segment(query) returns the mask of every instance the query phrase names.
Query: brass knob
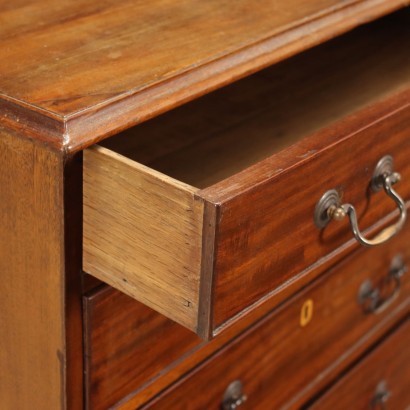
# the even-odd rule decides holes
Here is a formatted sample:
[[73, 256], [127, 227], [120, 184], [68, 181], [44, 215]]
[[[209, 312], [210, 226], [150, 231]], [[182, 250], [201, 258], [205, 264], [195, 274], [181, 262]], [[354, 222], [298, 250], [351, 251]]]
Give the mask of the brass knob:
[[334, 220], [339, 221], [343, 220], [346, 215], [346, 213], [342, 206], [339, 206], [333, 205], [329, 207], [327, 213], [329, 217], [330, 218]]
[[246, 401], [247, 397], [243, 392], [243, 386], [241, 380], [236, 380], [229, 384], [229, 385], [225, 391], [223, 398], [222, 406], [222, 410], [235, 410]]

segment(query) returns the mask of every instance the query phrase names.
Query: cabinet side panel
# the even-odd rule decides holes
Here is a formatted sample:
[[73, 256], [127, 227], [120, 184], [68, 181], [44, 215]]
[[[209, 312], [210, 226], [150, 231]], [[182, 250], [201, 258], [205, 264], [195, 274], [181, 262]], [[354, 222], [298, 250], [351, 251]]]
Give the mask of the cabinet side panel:
[[51, 152], [27, 139], [22, 139], [0, 127], [0, 409], [58, 409], [66, 407], [65, 392], [65, 364], [63, 272], [63, 191], [62, 186], [63, 162], [57, 153]]

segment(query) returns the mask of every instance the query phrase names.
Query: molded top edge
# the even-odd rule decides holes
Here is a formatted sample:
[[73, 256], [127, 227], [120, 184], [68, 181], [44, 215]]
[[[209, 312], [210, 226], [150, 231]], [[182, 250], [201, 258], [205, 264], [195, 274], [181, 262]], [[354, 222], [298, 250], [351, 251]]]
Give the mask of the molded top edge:
[[0, 37], [3, 57], [0, 63], [0, 121], [24, 134], [69, 153], [80, 150], [107, 137], [259, 70], [408, 4], [406, 0], [317, 0], [310, 2], [299, 0], [276, 1], [264, 0], [256, 6], [249, 0], [241, 0], [232, 7], [231, 3], [215, 0], [208, 2], [157, 0], [153, 3], [129, 1], [119, 3], [113, 0], [98, 3], [88, 0], [73, 3], [48, 0], [46, 5], [42, 2], [27, 2], [0, 11]]

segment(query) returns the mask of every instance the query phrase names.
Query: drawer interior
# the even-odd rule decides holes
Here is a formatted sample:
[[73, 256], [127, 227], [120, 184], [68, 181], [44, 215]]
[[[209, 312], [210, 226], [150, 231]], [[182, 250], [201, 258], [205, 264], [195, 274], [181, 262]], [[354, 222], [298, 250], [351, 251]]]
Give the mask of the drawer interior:
[[361, 27], [347, 34], [235, 83], [124, 132], [103, 142], [102, 145], [120, 154], [197, 188], [206, 188], [293, 144], [304, 137], [362, 108], [410, 86], [410, 12], [405, 9], [378, 21]]

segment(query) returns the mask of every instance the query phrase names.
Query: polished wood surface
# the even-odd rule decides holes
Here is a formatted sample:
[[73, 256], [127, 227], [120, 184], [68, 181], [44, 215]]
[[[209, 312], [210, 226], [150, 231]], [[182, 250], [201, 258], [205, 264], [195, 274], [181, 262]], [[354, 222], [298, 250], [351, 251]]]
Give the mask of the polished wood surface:
[[[354, 240], [348, 223], [332, 223], [324, 230], [319, 230], [313, 223], [314, 206], [327, 189], [337, 188], [345, 200], [357, 206], [361, 228], [367, 228], [395, 210], [393, 202], [382, 192], [371, 194], [368, 187], [378, 160], [388, 153], [394, 157], [395, 169], [401, 173], [404, 181], [410, 180], [410, 165], [407, 159], [407, 152], [410, 148], [410, 109], [408, 105], [410, 91], [406, 90], [386, 100], [371, 106], [305, 139], [259, 163], [213, 186], [201, 191], [152, 170], [104, 148], [90, 150], [84, 154], [96, 159], [97, 167], [85, 161], [84, 230], [84, 270], [94, 275], [207, 338], [218, 332], [220, 327], [254, 305], [270, 297], [272, 292], [283, 291], [284, 286], [293, 286], [293, 290], [298, 289], [297, 274], [320, 264], [322, 259]], [[154, 203], [165, 211], [169, 204], [164, 199], [158, 202], [158, 195], [151, 195], [158, 184], [151, 184], [151, 188], [140, 188], [139, 177], [155, 175], [154, 182], [161, 180], [163, 198], [178, 185], [184, 192], [185, 202], [176, 202], [181, 222], [177, 226], [179, 234], [173, 239], [175, 219], [152, 229], [159, 220], [150, 214], [144, 215], [144, 208], [152, 211]], [[145, 274], [151, 265], [141, 263], [145, 256], [135, 259], [136, 250], [154, 241], [164, 244], [148, 251], [160, 261], [168, 254], [168, 263], [163, 265], [165, 269], [154, 269], [150, 277]], [[202, 197], [210, 209], [215, 208], [204, 222], [205, 226], [215, 225], [216, 235], [202, 235], [203, 206], [200, 201]], [[397, 185], [398, 192], [406, 199], [410, 198], [410, 185], [403, 182]], [[181, 269], [171, 264], [181, 260], [180, 266], [192, 273], [186, 277], [180, 275]], [[192, 302], [189, 307], [179, 303], [178, 292], [184, 292], [183, 300]], [[138, 288], [134, 282], [140, 273], [144, 275], [139, 281], [144, 281], [144, 288]], [[174, 285], [157, 287], [158, 280]], [[137, 247], [131, 245], [130, 237], [140, 242]], [[211, 268], [203, 270], [201, 275], [201, 263], [205, 263]], [[141, 191], [145, 195], [143, 202], [136, 193]], [[199, 287], [205, 283], [204, 290], [199, 297]], [[179, 203], [189, 204], [185, 211]], [[183, 311], [190, 312], [189, 318], [183, 316]], [[149, 242], [144, 235], [153, 235]], [[160, 288], [164, 296], [158, 299]], [[173, 252], [171, 243], [178, 246]], [[122, 209], [128, 209], [124, 217]], [[145, 234], [137, 235], [138, 230]]]
[[[307, 270], [347, 243], [352, 236], [347, 224], [332, 224], [323, 233], [312, 224], [314, 206], [324, 192], [323, 184], [327, 184], [327, 189], [336, 188], [359, 208], [360, 226], [367, 228], [395, 209], [392, 202], [382, 194], [370, 194], [368, 187], [373, 170], [378, 160], [387, 153], [395, 156], [396, 167], [407, 181], [410, 175], [405, 153], [408, 146], [410, 86], [409, 26], [410, 13], [401, 11], [264, 71], [199, 100], [105, 141], [105, 147], [190, 185], [186, 188], [205, 200], [204, 230], [202, 240], [201, 267], [190, 267], [197, 276], [202, 290], [199, 297], [194, 293], [190, 299], [198, 300], [196, 332], [205, 338], [211, 337], [218, 329], [281, 289], [296, 282], [295, 276]], [[92, 183], [95, 195], [92, 208], [98, 213], [99, 187]], [[410, 197], [408, 186], [402, 183], [397, 189], [406, 199]], [[118, 212], [109, 216], [110, 221], [96, 226], [110, 226]], [[139, 298], [132, 289], [125, 289], [127, 293]], [[167, 309], [166, 316], [173, 318], [172, 309]], [[136, 211], [133, 218], [137, 222], [141, 218]], [[110, 264], [100, 262], [106, 271]], [[110, 180], [116, 173], [108, 171]], [[358, 157], [363, 158], [360, 164], [355, 163]], [[296, 234], [295, 226], [304, 232]], [[172, 185], [176, 180], [166, 179]], [[306, 134], [316, 130], [311, 137]], [[301, 73], [300, 66], [307, 67]]]
[[200, 271], [202, 244], [203, 202], [194, 196], [195, 190], [188, 186], [145, 167], [102, 147], [95, 147], [84, 152], [83, 267], [85, 271], [121, 290], [175, 321], [196, 332], [198, 327]]
[[342, 222], [332, 222], [323, 230], [318, 229], [312, 221], [316, 204], [327, 190], [336, 188], [342, 196], [343, 203], [351, 203], [356, 207], [362, 231], [395, 209], [394, 202], [383, 192], [371, 193], [369, 186], [375, 166], [382, 157], [389, 154], [394, 157], [395, 169], [402, 174], [403, 182], [396, 186], [397, 191], [406, 199], [410, 199], [410, 165], [407, 157], [410, 147], [410, 107], [409, 92], [400, 97], [402, 108], [393, 108], [388, 100], [383, 104], [391, 109], [391, 114], [372, 120], [373, 110], [367, 110], [351, 118], [352, 122], [356, 122], [357, 129], [350, 133], [348, 121], [344, 121], [312, 137], [302, 140], [297, 150], [292, 147], [216, 185], [201, 193], [205, 199], [217, 202], [220, 207], [216, 231], [218, 242], [215, 254], [214, 291], [214, 330], [262, 299], [270, 297], [270, 293], [291, 285], [297, 278], [298, 273], [320, 264], [324, 257], [333, 253], [353, 239], [348, 217]]
[[[208, 343], [202, 342], [183, 328], [113, 289], [104, 287], [85, 298], [86, 312], [87, 352], [88, 396], [91, 410], [112, 406], [123, 397], [133, 395], [132, 400], [124, 399], [122, 405], [128, 409], [134, 408], [162, 390], [163, 386], [172, 383], [235, 338], [239, 332], [232, 333], [227, 336], [223, 333]], [[366, 332], [372, 326], [378, 325], [381, 318], [364, 316], [357, 305], [357, 292], [364, 280], [372, 279], [375, 286], [381, 286], [382, 297], [387, 298], [392, 289], [383, 284], [392, 258], [397, 254], [403, 254], [408, 262], [410, 255], [407, 244], [410, 239], [410, 228], [407, 229], [385, 247], [382, 254], [376, 249], [369, 251], [363, 250], [326, 275], [330, 279], [326, 279], [326, 285], [317, 284], [315, 292], [303, 293], [296, 301], [289, 302], [281, 309], [289, 311], [278, 314], [272, 313], [258, 328], [257, 333], [266, 325], [277, 330], [271, 330], [271, 342], [276, 345], [282, 336], [276, 336], [281, 330], [288, 335], [285, 342], [290, 346], [283, 350], [281, 344], [276, 352], [298, 356], [300, 363], [307, 363], [312, 359], [308, 352], [301, 350], [300, 343], [295, 342], [293, 347], [293, 339], [299, 337], [304, 339], [317, 337], [318, 342], [332, 339], [331, 334], [339, 334], [338, 325], [341, 329], [351, 321], [354, 335], [364, 332], [362, 320], [366, 321]], [[313, 319], [318, 321], [312, 330], [308, 322], [302, 334], [296, 332], [304, 303], [309, 300], [313, 301]], [[402, 300], [410, 295], [410, 281], [407, 273], [403, 278], [404, 286]], [[145, 360], [141, 360], [144, 350], [151, 352]], [[149, 343], [148, 333], [155, 342]], [[329, 342], [329, 350], [334, 345]], [[295, 325], [286, 325], [286, 321]], [[258, 344], [248, 343], [253, 347]], [[331, 326], [332, 317], [335, 323]], [[309, 331], [317, 332], [316, 336]]]
[[[330, 385], [338, 386], [337, 380], [409, 312], [409, 282], [405, 275], [400, 296], [382, 315], [365, 314], [357, 305], [357, 288], [366, 277], [381, 286], [390, 260], [400, 249], [409, 264], [407, 230], [378, 252], [359, 252], [338, 266], [334, 265], [357, 248], [345, 223], [329, 228], [321, 236], [309, 235], [313, 199], [326, 165], [335, 165], [321, 183], [335, 183], [348, 201], [360, 204], [360, 224], [375, 232], [396, 216], [384, 196], [364, 194], [362, 181], [366, 185], [378, 154], [391, 149], [404, 180], [396, 188], [407, 197], [409, 186], [408, 143], [404, 135], [409, 131], [408, 42], [408, 11], [402, 10], [374, 25], [362, 29], [316, 50], [267, 71], [260, 70], [408, 4], [408, 0], [263, 0], [256, 5], [248, 0], [195, 2], [191, 0], [117, 1], [0, 0], [0, 227], [0, 409], [136, 409], [150, 401], [155, 408], [194, 406], [202, 400], [219, 406], [224, 388], [236, 371], [243, 375], [251, 406], [259, 392], [267, 409], [274, 399], [297, 407]], [[85, 189], [83, 193], [83, 149], [126, 129], [138, 154], [147, 154], [148, 167], [97, 146], [85, 152]], [[96, 280], [81, 282], [83, 239], [88, 250], [86, 269], [200, 334], [208, 343], [175, 322]], [[198, 101], [161, 117], [163, 113], [259, 71], [257, 75]], [[361, 166], [357, 179], [348, 163]], [[294, 240], [295, 224], [305, 240]], [[158, 115], [156, 121], [130, 128]], [[83, 198], [85, 202], [85, 233], [83, 237]], [[296, 175], [307, 177], [308, 189]], [[245, 141], [255, 139], [251, 151]], [[263, 381], [274, 380], [273, 396], [270, 384]]]
[[[395, 323], [410, 310], [410, 281], [403, 276], [403, 288], [398, 299], [383, 312], [378, 314], [366, 313], [358, 301], [358, 294], [362, 284], [369, 279], [382, 290], [391, 264], [389, 256], [401, 249], [407, 265], [410, 261], [410, 254], [407, 246], [396, 241], [396, 247], [391, 247], [388, 252], [382, 254], [376, 249], [360, 252], [356, 256], [347, 259], [286, 303], [270, 316], [235, 340], [170, 388], [144, 408], [155, 409], [220, 409], [225, 388], [234, 380], [242, 380], [247, 400], [240, 408], [247, 409], [297, 409], [322, 386], [326, 385], [364, 350], [362, 345], [374, 341], [379, 329], [389, 323]], [[310, 314], [306, 314], [305, 307], [308, 301], [312, 307]], [[406, 236], [402, 236], [401, 240], [408, 240], [409, 233], [408, 229]]]
[[[67, 390], [80, 394], [70, 399], [74, 409], [81, 405], [81, 390], [66, 388], [66, 364], [67, 358], [65, 334], [64, 277], [64, 230], [63, 159], [56, 153], [45, 149], [32, 141], [20, 138], [18, 134], [0, 126], [0, 313], [0, 367], [1, 371], [0, 394], [0, 409], [64, 409], [67, 405]], [[81, 387], [81, 372], [77, 378]]]
[[194, 333], [120, 292], [106, 286], [102, 289], [97, 289], [84, 297], [85, 339], [85, 371], [87, 376], [86, 391], [86, 402], [89, 409], [98, 410], [104, 410], [114, 405], [136, 389], [154, 379], [172, 364], [180, 360], [196, 346], [202, 342]]
[[[294, 295], [297, 290], [311, 282], [311, 278], [315, 277], [329, 269], [336, 264], [349, 256], [352, 251], [352, 246], [347, 246], [342, 248], [335, 254], [331, 255], [322, 262], [324, 263], [307, 273], [303, 272], [297, 276], [297, 287], [289, 286], [278, 292], [258, 306], [251, 310], [238, 321], [234, 321], [216, 337], [207, 342], [204, 341], [195, 348], [195, 354], [186, 354], [179, 358], [182, 360], [177, 360], [148, 382], [138, 386], [133, 386], [134, 390], [120, 401], [116, 407], [129, 410], [134, 410], [154, 397], [160, 392], [185, 375], [201, 362], [207, 359], [210, 355], [235, 338], [242, 332], [254, 324], [269, 313], [282, 302]], [[386, 226], [392, 222], [394, 216], [390, 215], [390, 219], [383, 218], [382, 224], [376, 224], [376, 226], [369, 230], [370, 234], [376, 233], [381, 227]], [[93, 289], [95, 284], [99, 280], [87, 280], [87, 289]], [[379, 337], [388, 329], [388, 325], [382, 326], [378, 329], [377, 333]], [[128, 299], [132, 304], [132, 299], [116, 290], [111, 288], [111, 292], [119, 294]], [[139, 303], [134, 300], [135, 309], [138, 309]], [[111, 346], [106, 348], [111, 352], [116, 349]], [[369, 346], [368, 344], [363, 346], [363, 352]], [[106, 393], [111, 394], [112, 389], [107, 389]], [[134, 356], [131, 350], [129, 351], [130, 357]], [[129, 360], [125, 362], [129, 364], [133, 361]], [[95, 397], [104, 397], [104, 394]], [[168, 325], [173, 322], [168, 320]], [[177, 325], [180, 329], [184, 329], [181, 326]], [[109, 352], [108, 355], [102, 357], [109, 357]], [[117, 366], [113, 363], [113, 367]]]
[[206, 2], [159, 0], [154, 2], [132, 1], [118, 2], [111, 0], [96, 3], [90, 0], [74, 2], [50, 0], [43, 2], [27, 0], [11, 4], [3, 2], [0, 15], [0, 39], [2, 46], [0, 93], [3, 120], [22, 130], [65, 151], [75, 150], [189, 100], [348, 30], [366, 21], [372, 20], [407, 4], [406, 0], [348, 0], [280, 1], [264, 0], [256, 6], [249, 0], [238, 1], [233, 8], [231, 2], [214, 0]]
[[229, 177], [301, 140], [305, 137], [363, 108], [410, 87], [410, 14], [403, 11], [356, 29], [342, 36], [268, 68], [185, 105], [103, 141], [102, 145], [149, 167], [198, 188], [206, 188]]
[[342, 410], [349, 409], [365, 410], [373, 408], [382, 408], [380, 402], [375, 401], [375, 395], [384, 391], [388, 393], [384, 403], [385, 409], [406, 410], [410, 409], [410, 392], [409, 388], [410, 372], [410, 351], [409, 347], [410, 335], [410, 318], [407, 319], [399, 328], [334, 385], [319, 399], [308, 408], [312, 410]]

